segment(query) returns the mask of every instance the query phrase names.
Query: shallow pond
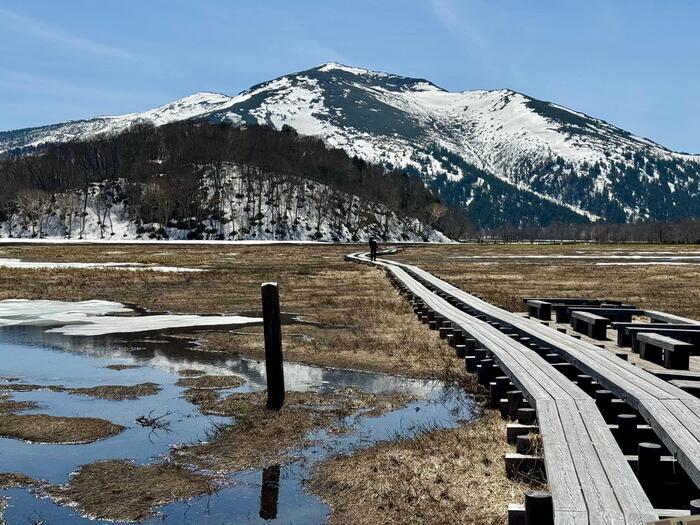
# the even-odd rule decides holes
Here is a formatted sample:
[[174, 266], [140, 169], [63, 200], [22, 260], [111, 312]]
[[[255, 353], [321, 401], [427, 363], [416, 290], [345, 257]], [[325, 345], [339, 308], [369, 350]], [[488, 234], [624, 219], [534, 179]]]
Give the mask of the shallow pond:
[[[122, 433], [109, 439], [81, 445], [34, 444], [0, 437], [0, 472], [20, 472], [55, 483], [65, 483], [78, 466], [102, 459], [127, 458], [142, 463], [152, 462], [167, 454], [173, 445], [204, 440], [217, 424], [231, 422], [229, 418], [202, 415], [196, 407], [181, 397], [184, 389], [176, 385], [181, 369], [197, 369], [213, 374], [236, 374], [247, 379], [242, 386], [225, 392], [247, 392], [265, 389], [264, 363], [256, 360], [199, 351], [192, 340], [161, 334], [147, 336], [79, 338], [47, 333], [37, 328], [0, 328], [0, 376], [24, 383], [76, 387], [153, 382], [163, 387], [158, 394], [134, 400], [112, 401], [45, 390], [12, 393], [13, 399], [37, 401], [40, 407], [22, 413], [44, 413], [53, 415], [102, 417], [127, 427]], [[163, 506], [147, 523], [244, 523], [271, 522], [305, 524], [322, 523], [330, 510], [320, 499], [304, 490], [304, 483], [314, 465], [330, 455], [346, 452], [400, 435], [409, 436], [426, 428], [449, 428], [474, 417], [475, 407], [473, 400], [461, 392], [447, 389], [438, 382], [413, 380], [380, 374], [286, 363], [285, 381], [287, 390], [331, 392], [336, 389], [353, 388], [370, 393], [406, 392], [418, 399], [404, 407], [376, 417], [359, 416], [347, 418], [350, 432], [342, 434], [318, 432], [310, 436], [312, 445], [294, 452], [290, 463], [264, 470], [247, 470], [229, 476], [230, 483], [216, 494]], [[73, 509], [56, 505], [50, 499], [38, 498], [27, 489], [9, 489], [0, 493], [0, 497], [9, 498], [5, 518], [8, 524], [41, 523], [102, 523], [78, 515]], [[134, 422], [141, 415], [166, 414], [168, 430], [154, 431]], [[114, 364], [138, 366], [117, 371], [104, 367]]]

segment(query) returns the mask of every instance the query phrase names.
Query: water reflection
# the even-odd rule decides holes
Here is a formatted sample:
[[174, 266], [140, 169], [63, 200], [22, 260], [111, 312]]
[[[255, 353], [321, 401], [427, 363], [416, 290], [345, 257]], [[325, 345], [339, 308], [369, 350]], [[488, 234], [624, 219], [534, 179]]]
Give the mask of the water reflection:
[[263, 469], [262, 474], [260, 504], [259, 516], [265, 520], [273, 520], [277, 518], [277, 512], [280, 481], [280, 465], [274, 465]]
[[[31, 328], [0, 328], [0, 377], [13, 377], [24, 383], [72, 387], [153, 382], [163, 386], [159, 394], [132, 401], [109, 401], [49, 391], [14, 392], [14, 399], [38, 401], [41, 406], [31, 412], [59, 415], [103, 417], [128, 427], [122, 434], [106, 440], [84, 445], [38, 445], [0, 437], [0, 471], [16, 471], [57, 483], [65, 483], [69, 475], [81, 465], [101, 459], [124, 458], [146, 463], [158, 460], [176, 444], [204, 440], [215, 425], [231, 421], [227, 418], [204, 416], [181, 396], [183, 389], [175, 384], [181, 369], [197, 369], [214, 374], [239, 374], [248, 381], [240, 387], [225, 392], [263, 390], [265, 386], [265, 362], [244, 358], [200, 351], [193, 341], [170, 335], [85, 338], [71, 338]], [[407, 392], [419, 398], [407, 406], [376, 417], [357, 416], [346, 419], [350, 432], [342, 434], [319, 431], [309, 436], [310, 445], [293, 452], [291, 463], [231, 474], [227, 484], [215, 495], [163, 506], [147, 523], [217, 524], [222, 523], [282, 523], [311, 524], [322, 523], [330, 511], [323, 501], [304, 490], [304, 480], [309, 478], [312, 466], [332, 454], [343, 453], [400, 435], [409, 436], [426, 428], [448, 428], [474, 416], [474, 402], [462, 393], [448, 391], [439, 382], [413, 380], [372, 373], [288, 363], [284, 365], [287, 390], [332, 392], [337, 389], [354, 388], [368, 393]], [[71, 508], [58, 506], [23, 489], [12, 489], [0, 493], [0, 497], [10, 497], [10, 505], [5, 513], [8, 524], [25, 523], [32, 512], [46, 523], [86, 524], [107, 523], [81, 517]], [[168, 417], [168, 432], [151, 434], [151, 429], [142, 427], [134, 421], [142, 414], [172, 412]], [[116, 364], [138, 366], [118, 371], [104, 367]]]

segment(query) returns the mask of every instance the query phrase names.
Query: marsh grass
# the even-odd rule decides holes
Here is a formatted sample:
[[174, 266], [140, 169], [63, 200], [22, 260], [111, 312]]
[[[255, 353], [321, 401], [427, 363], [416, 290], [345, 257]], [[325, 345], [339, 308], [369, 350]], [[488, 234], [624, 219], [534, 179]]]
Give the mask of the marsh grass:
[[204, 371], [195, 369], [184, 369], [178, 371], [178, 375], [182, 377], [194, 377], [201, 376], [207, 374]]
[[201, 375], [194, 377], [184, 377], [179, 379], [176, 383], [176, 385], [188, 388], [203, 389], [222, 389], [235, 388], [244, 384], [245, 380], [239, 376], [235, 375]]
[[500, 525], [507, 522], [507, 503], [523, 500], [525, 490], [541, 486], [506, 478], [503, 458], [504, 454], [513, 450], [505, 441], [505, 424], [494, 411], [489, 410], [479, 419], [448, 430], [427, 430], [417, 436], [379, 444], [348, 456], [340, 456], [320, 464], [309, 484], [310, 489], [325, 499], [333, 508], [329, 524], [351, 524], [358, 525], [419, 523], [428, 525], [450, 523], [462, 523], [476, 525]]
[[142, 466], [123, 460], [111, 460], [98, 462], [82, 466], [71, 478], [67, 485], [49, 488], [50, 495], [59, 502], [75, 505], [81, 514], [100, 519], [123, 521], [136, 521], [148, 517], [156, 506], [175, 501], [212, 493], [216, 490], [216, 485], [211, 477], [196, 473], [179, 465], [166, 462]]
[[215, 392], [193, 390], [202, 396], [196, 399], [203, 413], [234, 417], [232, 426], [220, 427], [210, 441], [185, 447], [177, 451], [175, 460], [205, 469], [230, 472], [250, 468], [259, 468], [288, 461], [290, 450], [308, 444], [308, 435], [314, 431], [323, 429], [333, 433], [345, 431], [345, 418], [352, 415], [380, 415], [408, 403], [413, 398], [400, 394], [367, 394], [351, 390], [340, 391], [330, 394], [321, 394], [313, 392], [287, 392], [284, 407], [278, 411], [266, 409], [266, 392], [244, 393], [233, 393], [221, 399]]
[[0, 417], [5, 414], [10, 413], [14, 413], [20, 411], [32, 409], [37, 407], [39, 405], [33, 401], [18, 401], [14, 400], [7, 394], [0, 394]]
[[141, 367], [140, 365], [122, 364], [112, 364], [104, 367], [104, 368], [116, 371], [120, 371], [139, 368]]
[[82, 444], [89, 443], [117, 435], [126, 428], [101, 418], [73, 417], [54, 416], [43, 414], [27, 414], [19, 415], [10, 413], [0, 415], [0, 436], [27, 441], [33, 443], [70, 444]]
[[12, 472], [5, 472], [0, 474], [0, 490], [3, 490], [11, 488], [24, 487], [31, 486], [36, 483], [34, 479], [24, 474], [20, 473]]
[[[119, 245], [119, 254], [109, 253], [114, 247], [95, 245], [45, 245], [3, 246], [3, 256], [42, 261], [115, 262], [140, 262], [202, 268], [209, 271], [189, 274], [100, 270], [25, 270], [0, 268], [0, 299], [15, 298], [69, 300], [107, 299], [136, 305], [155, 311], [170, 311], [176, 313], [216, 314], [260, 311], [260, 283], [275, 280], [280, 285], [282, 311], [298, 313], [304, 320], [315, 324], [290, 324], [283, 327], [284, 351], [287, 360], [319, 365], [362, 369], [421, 377], [436, 377], [444, 371], [448, 362], [458, 366], [438, 337], [415, 322], [410, 307], [391, 286], [382, 271], [343, 261], [343, 257], [357, 246], [337, 245], [266, 245], [254, 246], [221, 244], [212, 246], [164, 245]], [[261, 328], [245, 328], [246, 335], [238, 335], [237, 331], [199, 334], [205, 350], [260, 357], [264, 354]]]
[[[463, 245], [433, 246], [411, 246], [389, 259], [416, 265], [452, 283], [468, 292], [477, 294], [486, 300], [511, 311], [524, 311], [523, 297], [569, 297], [618, 299], [648, 309], [660, 310], [700, 320], [700, 264], [666, 265], [598, 266], [599, 258], [612, 255], [633, 255], [639, 252], [647, 252], [651, 256], [659, 251], [678, 256], [688, 252], [700, 252], [699, 245], [503, 245], [491, 246]], [[590, 256], [594, 259], [517, 259], [526, 255], [547, 256]], [[481, 260], [454, 258], [485, 255], [510, 258]]]
[[133, 400], [142, 397], [154, 395], [161, 391], [160, 385], [148, 382], [134, 385], [103, 385], [92, 387], [82, 387], [70, 388], [59, 385], [41, 385], [35, 384], [15, 383], [0, 385], [0, 391], [10, 391], [25, 392], [41, 390], [46, 390], [56, 392], [65, 392], [74, 395], [81, 395], [96, 398], [110, 400]]
[[117, 434], [124, 430], [123, 426], [117, 425], [103, 419], [93, 418], [51, 416], [44, 414], [24, 414], [20, 415], [15, 412], [36, 408], [38, 404], [33, 401], [15, 401], [6, 393], [0, 393], [0, 436], [35, 443], [71, 444], [80, 443], [88, 443], [107, 438]]
[[143, 397], [155, 395], [163, 389], [155, 383], [148, 382], [134, 385], [105, 385], [93, 387], [75, 388], [66, 389], [68, 392], [74, 395], [82, 395], [100, 399], [115, 400], [134, 400]]
[[[346, 430], [344, 418], [361, 413], [376, 415], [392, 410], [408, 402], [412, 398], [401, 395], [371, 395], [348, 390], [326, 395], [316, 393], [288, 392], [286, 405], [279, 411], [266, 410], [264, 393], [232, 394], [221, 399], [216, 389], [190, 389], [203, 394], [200, 407], [205, 413], [215, 413], [234, 417], [232, 426], [215, 426], [208, 436], [208, 442], [181, 447], [174, 451], [166, 461], [143, 466], [122, 460], [100, 461], [80, 467], [65, 486], [46, 486], [45, 491], [59, 503], [74, 505], [81, 514], [101, 519], [133, 521], [142, 519], [152, 514], [156, 506], [215, 492], [224, 481], [216, 472], [231, 472], [249, 468], [258, 468], [291, 460], [290, 450], [308, 444], [308, 434], [314, 430], [326, 429], [330, 432], [341, 432]], [[13, 483], [14, 475], [6, 474], [5, 483]], [[17, 482], [25, 483], [30, 478], [17, 478]], [[0, 474], [1, 489], [4, 475]]]

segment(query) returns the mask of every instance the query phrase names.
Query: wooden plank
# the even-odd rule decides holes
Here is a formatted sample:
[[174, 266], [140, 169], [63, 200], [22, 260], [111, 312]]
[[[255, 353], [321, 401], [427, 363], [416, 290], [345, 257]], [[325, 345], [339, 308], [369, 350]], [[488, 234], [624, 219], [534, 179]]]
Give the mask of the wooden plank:
[[657, 346], [664, 348], [680, 347], [693, 348], [692, 344], [667, 336], [650, 332], [648, 333], [640, 333], [637, 337], [638, 340], [651, 343]]
[[[697, 433], [697, 426], [692, 421], [688, 421], [690, 427], [695, 429], [693, 434], [684, 421], [688, 412], [694, 412], [679, 400], [653, 400], [645, 403], [638, 408], [641, 415], [645, 418], [664, 444], [675, 457], [695, 484], [700, 486], [700, 467], [697, 462], [700, 457], [700, 444]], [[693, 413], [694, 421], [698, 420], [697, 415]]]
[[598, 410], [587, 404], [579, 404], [579, 409], [591, 440], [595, 445], [595, 449], [600, 459], [611, 486], [615, 487], [615, 492], [626, 519], [627, 524], [641, 525], [658, 519], [658, 515], [654, 511], [652, 504], [636, 479], [635, 475], [611, 433], [608, 426]]
[[575, 402], [571, 401], [560, 401], [557, 406], [564, 430], [566, 442], [574, 459], [575, 468], [589, 512], [589, 520], [594, 523], [625, 523], [621, 508], [598, 455], [590, 439], [581, 415]]
[[[562, 374], [552, 369], [551, 365], [531, 350], [503, 335], [500, 331], [481, 321], [465, 314], [450, 305], [442, 307], [435, 305], [452, 322], [477, 338], [492, 351], [501, 365], [512, 372], [508, 375], [515, 377], [515, 382], [521, 390], [528, 393], [535, 399], [548, 399], [552, 397], [574, 397], [582, 399], [590, 399], [590, 397], [574, 385]], [[525, 369], [519, 361], [526, 358], [528, 364], [534, 365]]]
[[476, 298], [450, 285], [445, 283], [450, 292], [461, 300], [477, 308], [485, 310], [491, 315], [496, 316], [527, 332], [532, 336], [543, 340], [558, 347], [573, 356], [585, 357], [585, 360], [579, 359], [578, 363], [590, 365], [595, 361], [607, 367], [611, 363], [617, 374], [627, 376], [628, 381], [624, 389], [635, 393], [635, 397], [640, 399], [647, 395], [652, 398], [676, 398], [688, 397], [689, 395], [660, 379], [655, 381], [647, 376], [643, 382], [631, 381], [633, 376], [648, 375], [645, 371], [629, 363], [625, 363], [618, 358], [607, 352], [600, 352], [598, 348], [584, 341], [576, 340], [551, 328], [515, 315]]
[[662, 321], [670, 323], [687, 324], [700, 324], [700, 321], [679, 316], [663, 312], [651, 310], [645, 310], [644, 315], [648, 316], [652, 320], [656, 319]]
[[574, 310], [572, 313], [572, 318], [580, 319], [587, 321], [605, 321], [605, 322], [609, 321], [607, 318], [596, 314], [585, 311]]
[[554, 505], [555, 517], [561, 513], [574, 513], [573, 516], [577, 518], [584, 516], [586, 520], [578, 520], [574, 523], [588, 523], [586, 503], [581, 489], [571, 453], [567, 445], [563, 427], [556, 404], [552, 403], [542, 403], [538, 408], [538, 417], [544, 452], [545, 469]]

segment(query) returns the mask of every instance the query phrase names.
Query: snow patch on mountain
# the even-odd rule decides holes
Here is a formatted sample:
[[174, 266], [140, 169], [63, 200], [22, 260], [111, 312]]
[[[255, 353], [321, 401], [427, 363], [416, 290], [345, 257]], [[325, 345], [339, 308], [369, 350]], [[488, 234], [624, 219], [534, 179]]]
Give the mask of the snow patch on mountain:
[[[178, 120], [200, 119], [244, 125], [269, 125], [279, 129], [286, 125], [295, 128], [300, 134], [321, 137], [329, 146], [340, 148], [367, 161], [418, 173], [429, 184], [441, 175], [457, 186], [473, 166], [511, 186], [513, 193], [522, 190], [588, 218], [635, 219], [667, 213], [671, 203], [692, 202], [700, 195], [700, 156], [673, 152], [646, 138], [636, 136], [606, 122], [556, 104], [540, 101], [510, 90], [449, 92], [423, 79], [414, 79], [331, 62], [314, 68], [261, 83], [233, 97], [212, 93], [200, 93], [146, 112], [114, 117], [104, 117], [30, 129], [0, 132], [0, 152], [47, 143], [88, 138], [105, 133], [116, 133], [141, 122], [151, 122], [157, 126]], [[468, 197], [460, 204], [466, 206], [474, 204]], [[684, 205], [692, 215], [692, 206]]]
[[184, 98], [148, 111], [117, 116], [103, 116], [37, 128], [29, 128], [12, 131], [0, 132], [0, 153], [15, 148], [35, 147], [45, 144], [87, 139], [104, 134], [121, 132], [135, 125], [143, 123], [151, 123], [157, 126], [193, 118], [215, 111], [219, 111], [229, 106], [233, 98], [222, 94], [202, 92]]
[[[380, 203], [370, 202], [312, 181], [290, 177], [261, 178], [253, 179], [244, 177], [237, 165], [224, 165], [221, 173], [205, 173], [203, 183], [206, 205], [217, 214], [198, 222], [193, 219], [177, 221], [164, 218], [157, 222], [130, 215], [128, 203], [120, 192], [121, 182], [96, 184], [89, 188], [85, 212], [82, 212], [85, 195], [82, 191], [70, 192], [75, 198], [71, 208], [63, 207], [63, 194], [56, 195], [56, 204], [37, 213], [34, 207], [25, 211], [21, 209], [4, 222], [0, 221], [0, 238], [27, 239], [57, 238], [87, 240], [226, 240], [235, 241], [258, 240], [335, 242], [366, 241], [372, 236], [386, 241], [435, 242], [450, 242], [449, 237], [414, 218], [399, 216]], [[141, 191], [150, 190], [145, 184]]]
[[357, 75], [366, 75], [383, 76], [387, 76], [387, 73], [375, 72], [371, 71], [367, 69], [357, 67], [353, 67], [344, 65], [337, 62], [329, 62], [321, 66], [317, 69], [322, 72], [327, 72], [336, 70], [345, 72]]

